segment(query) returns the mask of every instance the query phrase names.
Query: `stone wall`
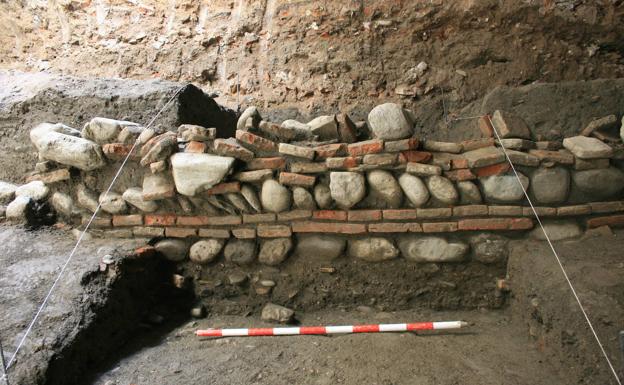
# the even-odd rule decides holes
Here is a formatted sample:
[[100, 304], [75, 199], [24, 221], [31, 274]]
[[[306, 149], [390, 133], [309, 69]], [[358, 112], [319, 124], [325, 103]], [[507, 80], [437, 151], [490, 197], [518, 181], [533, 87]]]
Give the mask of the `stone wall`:
[[[102, 209], [89, 228], [92, 235], [110, 237], [150, 237], [155, 248], [172, 261], [206, 265], [222, 259], [234, 265], [281, 265], [292, 253], [313, 260], [331, 261], [343, 255], [365, 262], [380, 262], [401, 258], [410, 263], [472, 263], [506, 265], [506, 237], [533, 232], [537, 238], [543, 237], [521, 188], [500, 146], [504, 146], [553, 241], [581, 235], [584, 229], [624, 224], [624, 174], [621, 170], [624, 148], [619, 137], [620, 121], [614, 114], [591, 122], [579, 135], [558, 141], [533, 141], [532, 132], [521, 117], [502, 111], [478, 118], [483, 138], [456, 143], [421, 140], [413, 135], [413, 114], [390, 102], [373, 108], [366, 122], [353, 122], [346, 114], [321, 116], [307, 123], [290, 120], [277, 124], [263, 120], [258, 110], [250, 107], [239, 117], [235, 137], [217, 139], [217, 129], [185, 124], [171, 131], [160, 132], [129, 122], [95, 117], [80, 131], [64, 125], [44, 123], [31, 130], [31, 139], [41, 158], [24, 186], [3, 183], [0, 189], [8, 220], [39, 221], [49, 205], [58, 222], [80, 230], [100, 204]], [[128, 153], [130, 157], [122, 176], [108, 195], [103, 192]], [[500, 142], [493, 138], [493, 124], [501, 136]]]

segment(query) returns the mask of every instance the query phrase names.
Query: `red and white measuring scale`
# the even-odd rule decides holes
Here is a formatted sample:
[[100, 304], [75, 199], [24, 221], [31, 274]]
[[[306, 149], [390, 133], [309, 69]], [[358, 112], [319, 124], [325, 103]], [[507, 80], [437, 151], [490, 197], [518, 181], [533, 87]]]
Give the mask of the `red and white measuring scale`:
[[224, 329], [215, 329], [197, 330], [196, 335], [202, 337], [228, 337], [251, 336], [269, 336], [292, 335], [321, 335], [338, 334], [361, 333], [398, 332], [426, 330], [443, 330], [458, 329], [468, 326], [468, 323], [463, 321], [445, 321], [443, 322], [430, 322], [387, 324], [356, 325], [338, 326], [289, 327], [267, 328], [246, 328]]

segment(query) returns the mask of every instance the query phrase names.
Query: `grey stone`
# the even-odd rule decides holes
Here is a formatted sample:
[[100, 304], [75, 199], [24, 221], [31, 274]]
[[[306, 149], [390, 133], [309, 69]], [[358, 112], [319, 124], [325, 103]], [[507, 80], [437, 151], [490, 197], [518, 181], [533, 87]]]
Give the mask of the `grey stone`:
[[403, 173], [399, 178], [399, 184], [408, 199], [414, 207], [420, 207], [427, 203], [430, 197], [430, 193], [425, 184], [419, 177], [407, 173]]
[[365, 179], [363, 175], [353, 172], [331, 172], [330, 175], [330, 185], [329, 185], [331, 196], [340, 208], [349, 209], [362, 200], [365, 196], [366, 192]]
[[141, 158], [140, 163], [142, 166], [146, 166], [152, 163], [167, 160], [171, 154], [178, 150], [177, 135], [173, 132], [166, 132], [152, 138], [141, 147], [140, 154]]
[[246, 273], [241, 271], [235, 271], [228, 275], [228, 282], [232, 285], [240, 285], [247, 281], [248, 277]]
[[100, 144], [115, 142], [122, 130], [126, 127], [140, 127], [140, 125], [133, 122], [123, 121], [100, 117], [95, 117], [84, 125], [82, 132], [82, 137]]
[[122, 195], [112, 191], [108, 192], [110, 193], [102, 192], [100, 195], [98, 200], [101, 206], [101, 209], [106, 212], [112, 214], [121, 214], [126, 212], [128, 208], [126, 202], [123, 200]]
[[78, 205], [83, 208], [86, 209], [92, 213], [96, 211], [98, 204], [98, 198], [96, 194], [83, 185], [79, 184], [76, 188], [76, 194]]
[[259, 262], [271, 266], [279, 265], [286, 259], [293, 245], [291, 238], [276, 238], [262, 241], [258, 257]]
[[501, 138], [516, 138], [531, 139], [531, 132], [529, 128], [522, 118], [512, 113], [500, 110], [496, 110], [491, 119], [492, 125], [495, 127]]
[[377, 106], [372, 109], [368, 116], [368, 125], [375, 137], [384, 140], [395, 140], [407, 138], [412, 135], [413, 122], [400, 105], [393, 103], [386, 103]]
[[225, 199], [235, 207], [239, 212], [248, 213], [251, 211], [245, 199], [241, 194], [231, 192], [233, 193], [228, 193], [224, 194]]
[[285, 324], [289, 323], [293, 321], [295, 312], [288, 308], [274, 304], [269, 303], [264, 306], [261, 314], [261, 318], [263, 321], [276, 322]]
[[73, 200], [68, 194], [61, 192], [56, 191], [51, 197], [50, 202], [55, 211], [59, 214], [67, 218], [71, 217], [74, 213], [75, 209], [74, 205]]
[[15, 185], [7, 182], [1, 181], [0, 182], [0, 204], [6, 204], [11, 201], [12, 201], [15, 195], [15, 190], [19, 187]]
[[351, 257], [362, 259], [369, 262], [379, 262], [396, 258], [398, 256], [399, 252], [393, 243], [388, 239], [380, 237], [365, 237], [367, 238], [353, 239], [349, 240], [347, 254]]
[[435, 175], [428, 178], [427, 181], [427, 186], [432, 196], [438, 201], [445, 204], [450, 205], [457, 203], [459, 196], [457, 191], [453, 183], [448, 179], [444, 177]]
[[399, 208], [403, 201], [403, 193], [399, 184], [391, 172], [381, 170], [375, 170], [368, 173], [366, 178], [369, 186], [369, 192], [366, 199], [368, 206], [382, 209], [389, 208]]
[[182, 141], [188, 142], [191, 141], [206, 142], [215, 139], [216, 133], [216, 128], [212, 127], [208, 128], [196, 125], [187, 124], [183, 124], [178, 127], [178, 135]]
[[303, 210], [316, 210], [317, 206], [313, 197], [311, 193], [306, 189], [302, 187], [294, 187], [293, 190], [293, 204], [295, 208]]
[[49, 194], [50, 190], [43, 182], [39, 181], [33, 181], [18, 187], [15, 191], [15, 196], [25, 196], [29, 197], [35, 201], [41, 201], [45, 199]]
[[621, 122], [620, 132], [620, 136], [622, 139], [623, 142], [624, 140], [624, 117], [623, 115]]
[[8, 220], [19, 222], [24, 222], [28, 221], [29, 212], [33, 206], [34, 202], [30, 197], [26, 196], [18, 196], [11, 202], [10, 202], [6, 208], [5, 215]]
[[[578, 237], [582, 235], [582, 231], [579, 225], [575, 221], [555, 220], [547, 220], [542, 223], [548, 236], [551, 241], [558, 241]], [[540, 240], [546, 240], [544, 233], [540, 227], [536, 227], [529, 234], [532, 238]]]
[[117, 142], [130, 145], [136, 142], [136, 141], [144, 130], [144, 127], [138, 125], [134, 126], [125, 126], [120, 132], [117, 138]]
[[479, 189], [476, 184], [470, 181], [460, 181], [457, 183], [457, 187], [460, 197], [460, 204], [464, 204], [468, 205], [473, 204], [478, 204], [482, 203], [481, 193]]
[[246, 122], [248, 118], [252, 118], [253, 123], [253, 127], [257, 127], [262, 118], [258, 110], [255, 106], [251, 106], [246, 108], [243, 112], [238, 119], [237, 124], [237, 130], [246, 130]]
[[338, 139], [338, 128], [336, 120], [334, 115], [327, 115], [325, 116], [320, 116], [314, 119], [306, 124], [310, 127], [311, 134], [318, 136], [322, 140], [329, 140]]
[[233, 238], [229, 240], [224, 249], [224, 256], [227, 261], [232, 262], [238, 265], [248, 265], [254, 262], [256, 251], [256, 244], [254, 240], [235, 239]]
[[247, 184], [243, 184], [241, 187], [241, 194], [246, 201], [249, 206], [256, 212], [260, 212], [262, 209], [262, 207], [255, 188]]
[[216, 259], [219, 254], [223, 248], [225, 244], [225, 239], [216, 239], [212, 238], [208, 239], [201, 240], [193, 244], [190, 248], [190, 260], [195, 263], [200, 264], [206, 264], [211, 262]]
[[289, 210], [291, 205], [291, 197], [290, 190], [273, 179], [268, 179], [263, 182], [262, 186], [260, 199], [264, 210], [267, 211], [276, 213]]
[[180, 262], [186, 259], [188, 255], [189, 249], [189, 245], [186, 241], [179, 239], [163, 239], [154, 245], [156, 251], [160, 253], [167, 259], [174, 262]]
[[508, 241], [505, 237], [495, 234], [483, 233], [478, 235], [477, 235], [470, 238], [470, 243], [475, 260], [487, 264], [502, 262], [507, 260], [509, 252], [508, 247]]
[[175, 186], [168, 173], [155, 173], [153, 174], [145, 174], [144, 176], [142, 188], [142, 197], [144, 201], [150, 201], [159, 200], [167, 198], [171, 198], [175, 196]]
[[613, 149], [608, 145], [596, 138], [580, 136], [564, 138], [563, 143], [563, 147], [570, 151], [577, 157], [583, 159], [610, 158], [613, 154]]
[[328, 261], [334, 260], [342, 255], [346, 246], [346, 240], [338, 236], [322, 234], [301, 234], [297, 236], [297, 242], [295, 250], [295, 254], [301, 257], [306, 258], [311, 260]]
[[579, 171], [572, 171], [573, 189], [577, 189], [582, 193], [587, 194], [588, 198], [595, 201], [599, 200], [617, 198], [624, 188], [624, 173], [620, 170], [613, 167], [602, 169], [598, 169]]
[[526, 189], [529, 187], [529, 178], [518, 172], [522, 185], [518, 181], [514, 174], [496, 175], [480, 178], [483, 193], [486, 199], [497, 202], [516, 202], [520, 200], [524, 197], [522, 186]]
[[122, 195], [123, 200], [135, 207], [144, 212], [150, 213], [156, 211], [159, 207], [158, 203], [154, 201], [145, 201], [143, 198], [143, 192], [142, 188], [135, 187], [131, 187], [126, 190]]
[[456, 242], [448, 241], [444, 238], [439, 237], [419, 236], [415, 235], [413, 236], [406, 236], [399, 239], [398, 245], [404, 258], [410, 261], [419, 262], [454, 262], [463, 261], [469, 249], [468, 245], [462, 242]]
[[173, 177], [177, 191], [181, 194], [189, 196], [193, 196], [200, 192], [210, 188], [222, 181], [225, 176], [231, 171], [235, 159], [231, 157], [225, 157], [208, 154], [198, 153], [177, 153], [170, 157]]
[[156, 132], [153, 128], [148, 128], [143, 130], [142, 130], [141, 134], [139, 134], [138, 138], [139, 144], [145, 144], [151, 139], [155, 136]]
[[309, 137], [314, 134], [312, 134], [311, 128], [308, 124], [302, 123], [296, 120], [289, 119], [282, 122], [281, 127], [286, 130], [289, 130], [293, 132], [293, 137], [298, 138], [304, 138]]
[[536, 203], [541, 204], [557, 204], [565, 202], [568, 196], [570, 185], [570, 174], [568, 170], [562, 167], [553, 167], [551, 168], [538, 168], [531, 176], [530, 183], [532, 192], [535, 198]]
[[334, 203], [331, 195], [331, 191], [328, 185], [322, 184], [318, 184], [314, 186], [314, 197], [317, 204], [320, 209], [328, 209], [332, 207]]
[[43, 123], [32, 129], [30, 135], [33, 143], [39, 152], [41, 158], [47, 160], [51, 160], [64, 165], [71, 166], [86, 171], [94, 170], [103, 167], [106, 163], [105, 159], [100, 146], [96, 143], [86, 139], [71, 135], [66, 134], [66, 132], [72, 132], [72, 129], [66, 126]]
[[207, 313], [205, 306], [201, 305], [199, 306], [193, 307], [190, 312], [190, 315], [194, 318], [199, 318], [197, 319], [206, 318], [204, 317], [208, 314]]

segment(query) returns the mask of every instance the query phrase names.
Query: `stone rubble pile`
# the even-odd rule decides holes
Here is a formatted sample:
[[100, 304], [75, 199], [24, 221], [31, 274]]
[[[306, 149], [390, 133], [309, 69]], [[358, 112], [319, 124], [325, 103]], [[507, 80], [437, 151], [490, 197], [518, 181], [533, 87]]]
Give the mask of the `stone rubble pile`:
[[[541, 216], [552, 219], [560, 239], [580, 233], [580, 223], [588, 227], [624, 224], [622, 216], [604, 216], [623, 211], [622, 194], [624, 190], [624, 144], [604, 131], [614, 127], [614, 116], [594, 121], [577, 136], [557, 141], [533, 141], [530, 128], [519, 116], [500, 110], [478, 120], [483, 138], [456, 143], [434, 141], [414, 136], [415, 115], [396, 104], [386, 103], [371, 109], [367, 122], [353, 123], [347, 114], [320, 116], [306, 123], [290, 120], [277, 124], [263, 120], [257, 108], [251, 107], [241, 113], [234, 138], [218, 138], [217, 128], [183, 124], [176, 131], [156, 132], [131, 122], [96, 117], [79, 130], [60, 124], [42, 123], [31, 130], [30, 138], [41, 159], [22, 187], [0, 181], [0, 203], [8, 220], [31, 221], [34, 206], [51, 205], [59, 221], [80, 229], [99, 205], [101, 210], [92, 225], [94, 235], [157, 238], [156, 248], [170, 260], [209, 264], [223, 255], [225, 260], [242, 266], [257, 261], [268, 266], [278, 265], [294, 253], [321, 260], [333, 260], [343, 254], [373, 263], [401, 257], [413, 262], [460, 262], [472, 258], [486, 264], [500, 261], [505, 237], [482, 234], [494, 231], [523, 231], [532, 229], [534, 224], [522, 189], [526, 189]], [[104, 194], [108, 184], [128, 153], [127, 177], [119, 179], [110, 193]], [[511, 170], [501, 146], [505, 147], [518, 172], [522, 185]], [[501, 136], [501, 141], [494, 140], [494, 127]]]

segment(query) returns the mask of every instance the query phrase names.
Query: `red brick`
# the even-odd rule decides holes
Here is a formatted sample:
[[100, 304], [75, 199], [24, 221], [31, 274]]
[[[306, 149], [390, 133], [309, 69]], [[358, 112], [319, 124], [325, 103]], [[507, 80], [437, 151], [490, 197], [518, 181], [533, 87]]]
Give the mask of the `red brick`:
[[240, 192], [241, 187], [239, 182], [224, 182], [226, 183], [221, 183], [205, 191], [206, 195], [212, 195], [230, 193], [235, 193]]
[[349, 210], [348, 213], [348, 221], [377, 221], [382, 219], [382, 214], [381, 210]]
[[352, 156], [356, 156], [370, 154], [378, 153], [383, 151], [383, 140], [373, 139], [371, 140], [353, 143], [348, 145], [347, 148], [348, 153]]
[[276, 219], [276, 214], [274, 213], [261, 213], [259, 214], [243, 214], [243, 223], [255, 223], [270, 222], [274, 222]]
[[193, 237], [197, 235], [197, 229], [193, 228], [168, 227], [166, 227], [165, 230], [165, 236], [168, 237], [180, 238]]
[[488, 216], [488, 206], [484, 205], [464, 205], [462, 206], [457, 206], [452, 208], [453, 212], [453, 216], [459, 217], [474, 216]]
[[481, 148], [490, 146], [494, 146], [494, 142], [495, 142], [493, 138], [487, 138], [483, 139], [467, 140], [461, 142], [462, 150], [465, 151], [469, 151]]
[[549, 161], [557, 163], [570, 165], [574, 164], [574, 157], [569, 151], [565, 150], [554, 151], [542, 150], [529, 150], [529, 154], [538, 157], [542, 161]]
[[241, 239], [252, 239], [256, 238], [256, 229], [252, 228], [237, 228], [239, 229], [234, 229], [233, 228], [232, 233], [236, 238]]
[[164, 236], [164, 228], [158, 227], [150, 227], [137, 226], [133, 227], [132, 232], [135, 237], [160, 237]]
[[387, 152], [396, 152], [412, 150], [417, 149], [420, 143], [418, 138], [413, 137], [407, 139], [391, 141], [386, 141], [384, 144], [384, 150]]
[[432, 158], [432, 154], [430, 152], [418, 151], [404, 151], [399, 154], [398, 163], [406, 163], [410, 162], [415, 163], [425, 163], [429, 162]]
[[[111, 217], [101, 216], [96, 216], [91, 223], [91, 227], [98, 228], [103, 228], [110, 227], [112, 226], [112, 222]], [[86, 225], [89, 221], [91, 217], [83, 217], [82, 220], [82, 225]]]
[[175, 225], [176, 221], [176, 214], [148, 214], [144, 216], [144, 222], [146, 226], [171, 226]]
[[612, 202], [593, 202], [589, 203], [592, 213], [602, 213], [615, 212], [624, 211], [624, 202], [620, 201], [614, 201]]
[[208, 216], [178, 216], [176, 222], [177, 226], [202, 226], [207, 224], [208, 222]]
[[138, 248], [134, 250], [133, 255], [134, 257], [139, 258], [147, 257], [151, 257], [156, 255], [156, 250], [154, 246], [152, 246], [146, 245], [148, 246], [143, 246]]
[[533, 228], [534, 224], [532, 219], [528, 218], [511, 218], [510, 221], [509, 226], [509, 230], [528, 230]]
[[286, 161], [285, 158], [279, 157], [268, 157], [266, 158], [256, 158], [247, 162], [246, 165], [247, 170], [275, 169], [284, 169]]
[[460, 181], [473, 180], [477, 178], [470, 169], [458, 169], [456, 170], [446, 171], [444, 172], [444, 176], [453, 181]]
[[139, 214], [132, 215], [113, 215], [112, 222], [113, 226], [139, 226], [143, 224], [143, 216]]
[[236, 139], [241, 142], [243, 146], [251, 148], [253, 151], [268, 152], [277, 152], [277, 145], [275, 142], [249, 132], [240, 130], [236, 130]]
[[480, 130], [484, 137], [491, 138], [494, 136], [494, 131], [490, 121], [490, 115], [486, 115], [481, 117], [478, 119], [478, 125]]
[[316, 178], [317, 177], [313, 176], [287, 172], [280, 172], [279, 179], [279, 183], [286, 185], [297, 186], [310, 187], [314, 186]]
[[602, 226], [619, 227], [624, 226], [624, 215], [612, 215], [614, 216], [609, 216], [597, 217], [588, 219], [586, 223], [588, 228], [594, 228]]
[[508, 162], [504, 162], [474, 169], [473, 170], [475, 174], [479, 177], [484, 177], [503, 174], [510, 170], [510, 166]]
[[234, 140], [230, 138], [226, 139], [216, 139], [213, 143], [213, 150], [216, 154], [224, 156], [229, 156], [247, 162], [251, 161], [254, 157], [254, 153], [247, 149], [242, 146]]
[[451, 168], [454, 169], [466, 169], [469, 167], [468, 162], [468, 160], [464, 158], [454, 158], [452, 159], [451, 160]]
[[[551, 207], [535, 207], [535, 211], [536, 211], [538, 216], [542, 217], [551, 216], [556, 216], [557, 212], [557, 208]], [[531, 207], [523, 207], [523, 216], [533, 217], [535, 215]]]
[[428, 233], [452, 232], [458, 231], [458, 226], [457, 222], [437, 222], [435, 223], [423, 223], [422, 228], [423, 232]]
[[30, 176], [26, 179], [27, 182], [36, 181], [41, 181], [47, 184], [55, 183], [61, 181], [70, 179], [70, 173], [68, 169], [60, 169], [48, 172], [34, 175]]
[[257, 226], [257, 233], [258, 237], [266, 238], [270, 238], [289, 237], [292, 235], [291, 227], [287, 225], [269, 225], [261, 224]]
[[208, 216], [206, 225], [219, 226], [238, 225], [242, 223], [241, 217], [236, 215], [230, 215], [226, 216], [219, 216], [209, 217]]
[[215, 238], [226, 239], [230, 238], [230, 231], [226, 229], [199, 228], [198, 233], [199, 237], [208, 238]]
[[418, 223], [373, 223], [368, 225], [368, 231], [371, 233], [392, 233], [415, 232], [422, 232], [422, 226]]
[[324, 161], [321, 163], [317, 162], [290, 162], [290, 171], [294, 173], [311, 174], [315, 174], [327, 172], [327, 167]]
[[346, 154], [346, 144], [342, 143], [337, 143], [335, 144], [329, 144], [315, 147], [314, 149], [316, 153], [316, 159], [322, 160], [333, 157], [338, 157], [342, 156]]
[[318, 211], [313, 211], [312, 216], [313, 219], [322, 220], [346, 221], [348, 217], [347, 211], [335, 210], [316, 210]]
[[[458, 230], [507, 230], [509, 227], [511, 222], [511, 218], [485, 218], [483, 219], [463, 219], [458, 221]], [[522, 219], [528, 219], [527, 217]]]
[[383, 211], [383, 220], [398, 220], [417, 219], [417, 209], [388, 209]]
[[185, 152], [190, 153], [205, 153], [207, 148], [206, 142], [191, 141], [187, 143], [185, 150]]
[[591, 214], [591, 206], [586, 204], [578, 205], [558, 207], [557, 210], [557, 216], [570, 216], [583, 215], [587, 215]]
[[278, 213], [277, 216], [277, 220], [280, 221], [288, 221], [304, 219], [308, 219], [312, 217], [312, 211], [310, 210], [293, 210], [291, 211]]
[[345, 169], [357, 167], [361, 163], [361, 158], [355, 157], [335, 157], [331, 158], [326, 158], [326, 167], [333, 169]]
[[488, 215], [493, 216], [519, 216], [523, 215], [523, 206], [488, 206]]
[[243, 171], [239, 172], [233, 175], [232, 178], [241, 182], [249, 182], [251, 183], [256, 182], [260, 182], [269, 179], [273, 177], [273, 169], [261, 169], [263, 170]]
[[[130, 152], [132, 148], [132, 145], [128, 145], [121, 143], [107, 143], [102, 145], [102, 151], [107, 158], [113, 160], [120, 160], [124, 159]], [[130, 158], [135, 160], [141, 158], [135, 148], [134, 152]]]
[[418, 218], [447, 218], [452, 216], [452, 208], [418, 208], [417, 211]]
[[326, 222], [310, 222], [307, 221], [303, 222], [292, 222], [292, 231], [296, 233], [327, 233], [350, 234], [364, 234], [367, 232], [366, 228], [366, 224], [340, 223]]

